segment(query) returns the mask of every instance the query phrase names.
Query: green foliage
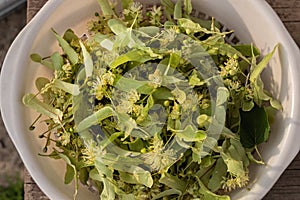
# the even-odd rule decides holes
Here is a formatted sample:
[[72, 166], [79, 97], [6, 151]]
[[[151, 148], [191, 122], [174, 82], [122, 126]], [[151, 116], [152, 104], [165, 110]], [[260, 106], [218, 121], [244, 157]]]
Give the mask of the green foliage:
[[24, 198], [24, 185], [23, 180], [22, 180], [18, 177], [14, 179], [10, 177], [8, 181], [8, 183], [9, 183], [7, 187], [0, 186], [0, 199], [3, 200], [23, 200]]
[[247, 148], [252, 148], [264, 142], [269, 138], [270, 126], [268, 120], [267, 114], [264, 108], [261, 108], [257, 106], [256, 105], [253, 109], [247, 112], [243, 112], [243, 111], [239, 114], [241, 114], [240, 139], [243, 146]]

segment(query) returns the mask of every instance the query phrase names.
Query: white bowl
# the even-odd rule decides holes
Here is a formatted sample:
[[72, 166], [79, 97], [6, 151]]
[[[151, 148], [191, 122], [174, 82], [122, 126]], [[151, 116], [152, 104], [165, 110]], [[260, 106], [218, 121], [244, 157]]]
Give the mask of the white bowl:
[[[300, 147], [300, 135], [296, 133], [300, 128], [300, 104], [299, 100], [300, 88], [300, 69], [298, 65], [300, 61], [300, 54], [299, 49], [291, 38], [278, 17], [267, 3], [261, 0], [242, 1], [238, 0], [193, 0], [194, 8], [214, 17], [231, 29], [235, 30], [236, 34], [243, 43], [253, 43], [261, 49], [263, 53], [269, 52], [279, 42], [280, 47], [264, 74], [264, 80], [271, 93], [282, 102], [284, 110], [276, 116], [276, 121], [273, 125], [270, 139], [267, 143], [261, 146], [261, 153], [267, 164], [266, 166], [255, 166], [251, 168], [251, 179], [250, 190], [244, 189], [231, 194], [232, 199], [261, 199], [270, 189], [288, 165], [299, 151]], [[58, 48], [50, 29], [54, 28], [57, 32], [62, 33], [69, 27], [75, 30], [78, 35], [82, 34], [85, 29], [86, 21], [92, 17], [94, 12], [99, 10], [96, 0], [87, 0], [83, 2], [79, 0], [50, 0], [16, 38], [9, 51], [4, 62], [1, 75], [1, 108], [3, 119], [10, 136], [16, 147], [26, 167], [36, 182], [47, 196], [52, 199], [71, 199], [73, 194], [73, 185], [64, 185], [63, 180], [66, 165], [62, 162], [38, 156], [41, 151], [43, 145], [37, 135], [39, 130], [34, 133], [28, 130], [29, 125], [36, 115], [22, 105], [21, 99], [24, 94], [33, 90], [34, 81], [36, 77], [49, 74], [45, 69], [30, 61], [29, 56], [32, 52], [37, 52], [43, 55], [49, 55], [53, 50]], [[79, 192], [79, 199], [97, 199], [97, 197], [82, 186]], [[151, 1], [152, 4], [158, 1]]]

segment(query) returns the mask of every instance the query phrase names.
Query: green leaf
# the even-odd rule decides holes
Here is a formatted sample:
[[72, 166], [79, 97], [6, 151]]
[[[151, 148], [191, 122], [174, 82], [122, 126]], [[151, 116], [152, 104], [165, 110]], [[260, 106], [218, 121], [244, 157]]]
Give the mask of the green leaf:
[[114, 185], [108, 180], [104, 178], [102, 181], [103, 185], [103, 191], [101, 192], [100, 199], [111, 200], [115, 200], [116, 194], [115, 195]]
[[52, 29], [53, 32], [56, 38], [64, 52], [67, 56], [72, 65], [73, 65], [77, 64], [79, 59], [78, 56], [77, 52], [72, 48], [68, 42], [59, 35]]
[[87, 185], [89, 184], [87, 183], [89, 179], [89, 175], [88, 171], [86, 167], [82, 168], [81, 168], [79, 172], [79, 179], [82, 184]]
[[66, 166], [66, 170], [65, 174], [64, 183], [67, 184], [72, 183], [70, 182], [74, 179], [75, 175], [75, 172], [73, 167], [67, 164]]
[[182, 0], [178, 0], [176, 4], [175, 3], [174, 14], [174, 19], [178, 19], [182, 18]]
[[85, 130], [94, 125], [96, 125], [104, 119], [108, 118], [109, 117], [114, 116], [115, 114], [114, 110], [111, 107], [107, 106], [106, 106], [97, 111], [91, 115], [82, 120], [77, 126], [76, 130], [77, 132], [81, 132]]
[[186, 93], [182, 90], [180, 90], [177, 86], [175, 89], [171, 91], [171, 94], [173, 94], [175, 98], [179, 103], [180, 104], [184, 104], [186, 101]]
[[99, 176], [99, 178], [98, 179], [102, 181], [104, 178], [105, 177], [111, 179], [113, 178], [113, 170], [109, 168], [104, 164], [102, 163], [102, 159], [98, 157], [96, 157], [95, 164], [95, 166], [98, 172]]
[[217, 107], [221, 106], [227, 102], [229, 96], [229, 92], [227, 88], [223, 87], [219, 87], [217, 90], [217, 96], [216, 105]]
[[38, 54], [34, 53], [30, 55], [30, 57], [32, 61], [40, 63], [42, 59], [42, 57]]
[[147, 35], [149, 37], [155, 37], [158, 33], [159, 35], [160, 29], [161, 28], [154, 26], [148, 26], [144, 27], [140, 27], [136, 30], [139, 32], [143, 32], [142, 33]]
[[195, 142], [194, 146], [192, 148], [192, 157], [193, 161], [199, 164], [202, 163], [202, 159], [204, 151], [203, 150], [203, 142], [201, 141], [199, 142]]
[[48, 61], [47, 59], [43, 58], [38, 54], [31, 54], [30, 57], [32, 61], [39, 63], [45, 66], [50, 69], [54, 70], [54, 66], [53, 66], [52, 62]]
[[24, 95], [22, 100], [24, 105], [25, 105], [30, 108], [35, 110], [39, 113], [49, 117], [50, 118], [52, 118], [55, 122], [59, 123], [61, 120], [63, 116], [63, 115], [62, 111], [51, 106], [38, 100], [34, 94], [28, 94]]
[[74, 96], [76, 96], [80, 94], [79, 86], [78, 85], [66, 82], [59, 79], [55, 79], [52, 81], [52, 85], [57, 88], [62, 90], [73, 95]]
[[102, 182], [102, 178], [104, 177], [101, 176], [96, 168], [92, 169], [89, 173], [89, 178], [92, 180]]
[[211, 179], [209, 180], [208, 187], [212, 192], [215, 192], [220, 189], [222, 184], [223, 178], [224, 177], [226, 177], [227, 169], [227, 167], [222, 158], [219, 158], [217, 161], [213, 171]]
[[64, 63], [63, 57], [57, 52], [56, 51], [53, 55], [52, 53], [51, 60], [53, 64], [54, 69], [58, 71], [59, 70], [61, 70]]
[[152, 95], [155, 100], [174, 100], [174, 97], [169, 89], [164, 87], [161, 87], [157, 88], [153, 94], [154, 95]]
[[189, 84], [194, 87], [195, 86], [201, 86], [205, 84], [205, 81], [200, 79], [200, 77], [198, 76], [196, 71], [193, 71], [192, 75], [189, 76]]
[[108, 35], [104, 35], [100, 33], [96, 33], [93, 37], [92, 40], [93, 40], [98, 43], [101, 44], [104, 40], [109, 39], [109, 36]]
[[184, 7], [185, 15], [188, 16], [192, 13], [192, 8], [193, 10], [191, 0], [184, 0]]
[[114, 15], [114, 12], [110, 4], [109, 0], [97, 0], [98, 3], [102, 11], [103, 15], [107, 16], [111, 16]]
[[243, 163], [241, 160], [236, 160], [229, 155], [223, 152], [221, 152], [221, 155], [225, 163], [226, 163], [228, 172], [229, 172], [234, 175], [238, 177], [243, 176], [245, 173], [245, 171]]
[[121, 193], [122, 194], [118, 194], [118, 196], [120, 199], [121, 200], [136, 200], [135, 196], [133, 195], [135, 194], [131, 194]]
[[260, 52], [258, 48], [252, 45], [244, 44], [240, 44], [242, 45], [234, 45], [233, 48], [234, 48], [244, 55], [244, 56], [248, 57], [252, 57], [253, 55], [256, 56], [260, 56]]
[[181, 18], [179, 19], [178, 20], [178, 26], [179, 26], [185, 29], [185, 30], [187, 34], [194, 33], [202, 32], [208, 34], [214, 33], [211, 31], [207, 30], [207, 29], [200, 26], [200, 24], [196, 23], [189, 19], [185, 18]]
[[114, 87], [122, 91], [129, 92], [132, 90], [137, 90], [139, 93], [144, 94], [149, 94], [154, 89], [150, 86], [148, 81], [143, 81], [135, 80], [131, 78], [128, 78], [123, 76], [121, 77], [117, 77], [115, 80]]
[[256, 105], [252, 110], [247, 112], [241, 111], [240, 112], [241, 119], [240, 130], [240, 140], [243, 146], [247, 148], [252, 148], [257, 145], [261, 143], [266, 141], [268, 139], [270, 130], [270, 126], [268, 121], [267, 114], [264, 108], [261, 108]]
[[[143, 109], [142, 108], [141, 116], [143, 119], [147, 118], [149, 110], [153, 107], [154, 103], [154, 100], [151, 94], [147, 99], [147, 103]], [[139, 121], [137, 118], [137, 122]]]
[[122, 4], [122, 8], [125, 9], [129, 8], [129, 7], [133, 2], [133, 0], [121, 0]]
[[255, 105], [253, 101], [254, 100], [250, 100], [248, 101], [243, 101], [242, 104], [242, 110], [245, 111], [250, 111]]
[[218, 195], [212, 192], [208, 189], [206, 187], [200, 180], [198, 180], [199, 186], [200, 184], [200, 188], [199, 192], [203, 195], [203, 199], [208, 200], [230, 200], [230, 197], [226, 195]]
[[283, 110], [282, 104], [277, 100], [272, 98], [271, 97], [270, 102], [271, 106], [276, 109], [279, 110]]
[[134, 184], [139, 184], [135, 177], [134, 178], [133, 174], [127, 173], [128, 172], [119, 171], [120, 176], [120, 180], [124, 181], [125, 183]]
[[120, 56], [110, 64], [110, 68], [112, 69], [116, 68], [121, 65], [128, 62], [135, 62], [144, 63], [150, 60], [151, 60], [155, 59], [153, 58], [147, 53], [143, 51], [139, 50], [133, 50], [129, 52]]
[[[240, 57], [244, 60], [248, 62], [249, 62], [247, 58], [239, 51], [237, 50], [232, 46], [229, 44], [223, 42], [225, 41], [219, 42], [221, 41], [209, 41], [210, 37], [207, 41], [202, 42], [203, 47], [209, 46], [208, 47], [212, 48], [210, 49], [218, 49], [218, 53], [222, 55], [225, 55], [229, 57], [233, 57], [234, 55], [238, 55]], [[218, 36], [222, 38], [224, 37], [221, 35], [216, 35]], [[213, 35], [212, 37], [214, 37]]]
[[248, 152], [246, 153], [249, 160], [254, 163], [262, 165], [266, 165], [265, 164], [262, 160], [258, 160], [255, 158], [254, 157], [252, 153], [253, 152]]
[[83, 56], [85, 69], [86, 77], [88, 77], [92, 76], [93, 72], [93, 62], [92, 58], [90, 54], [87, 50], [84, 44], [80, 41], [79, 42], [82, 50]]
[[256, 82], [256, 81], [261, 74], [261, 73], [266, 67], [269, 62], [273, 56], [275, 52], [279, 45], [276, 45], [272, 51], [272, 52], [266, 55], [258, 65], [254, 66], [252, 66], [253, 68], [250, 74], [250, 81], [252, 82]]
[[75, 175], [73, 177], [73, 180], [75, 177], [75, 186], [74, 199], [76, 199], [77, 194], [78, 190], [77, 175], [77, 170], [74, 164], [73, 165], [69, 157], [66, 155], [62, 153], [58, 153], [58, 156], [62, 158], [66, 163], [69, 167], [69, 169], [67, 166], [67, 173], [69, 173], [65, 175], [65, 183], [69, 182], [71, 178], [71, 175]]
[[172, 19], [171, 15], [175, 14], [174, 13], [174, 7], [175, 7], [174, 3], [170, 0], [161, 0], [161, 3], [164, 7], [166, 12], [167, 18], [170, 20], [168, 21], [172, 21]]
[[63, 36], [63, 40], [64, 39], [69, 43], [76, 41], [80, 40], [79, 39], [77, 35], [76, 35], [72, 29], [67, 29], [64, 34]]
[[264, 90], [264, 84], [260, 76], [257, 78], [255, 83], [251, 83], [251, 87], [253, 88], [254, 92], [254, 101], [257, 105], [261, 106], [262, 105], [262, 101], [269, 101], [271, 106], [276, 109], [278, 110], [282, 110], [283, 108], [280, 102], [273, 98], [268, 92]]
[[38, 90], [41, 91], [46, 85], [50, 83], [50, 80], [44, 77], [38, 77], [35, 82], [35, 85]]
[[239, 139], [235, 138], [231, 138], [230, 141], [231, 145], [228, 148], [228, 152], [234, 159], [243, 161], [243, 165], [246, 167], [248, 167], [249, 163], [249, 160], [246, 153], [245, 149], [240, 142]]
[[178, 196], [182, 195], [182, 192], [178, 190], [174, 189], [169, 189], [167, 190], [166, 190], [162, 192], [161, 192], [158, 194], [154, 196], [153, 197], [151, 200], [164, 199], [166, 198], [163, 198], [169, 196], [173, 195], [171, 196], [175, 195], [179, 195]]
[[138, 183], [145, 185], [147, 187], [151, 188], [153, 184], [153, 180], [150, 172], [146, 171], [142, 172], [137, 172], [133, 174], [134, 178], [136, 179]]
[[108, 21], [108, 25], [112, 32], [116, 35], [118, 35], [127, 31], [127, 27], [125, 26], [123, 22], [117, 19], [111, 19]]
[[200, 130], [196, 130], [192, 125], [188, 125], [184, 130], [173, 130], [176, 134], [176, 136], [183, 140], [187, 142], [192, 142], [201, 141], [205, 140], [207, 136], [205, 132], [206, 131]]
[[171, 67], [175, 68], [179, 65], [182, 58], [181, 57], [179, 54], [180, 53], [171, 53], [170, 55], [169, 64]]
[[165, 185], [170, 188], [175, 189], [182, 192], [182, 193], [185, 192], [186, 188], [186, 186], [187, 186], [185, 182], [181, 180], [176, 176], [174, 176], [168, 173], [164, 173], [164, 175], [163, 173], [159, 181], [159, 182]]
[[[124, 132], [126, 136], [129, 136], [132, 132], [132, 131], [138, 127], [136, 121], [128, 115], [124, 113], [117, 113], [118, 120], [117, 129]], [[137, 132], [133, 132], [136, 133], [132, 136], [140, 138], [145, 138], [149, 137], [149, 134], [148, 134], [143, 131], [139, 131]]]

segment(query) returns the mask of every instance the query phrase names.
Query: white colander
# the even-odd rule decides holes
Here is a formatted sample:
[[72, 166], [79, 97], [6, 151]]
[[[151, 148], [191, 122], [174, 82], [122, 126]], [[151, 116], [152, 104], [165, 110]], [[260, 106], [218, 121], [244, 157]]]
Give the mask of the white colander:
[[[235, 31], [235, 36], [243, 43], [254, 43], [265, 54], [271, 51], [275, 45], [279, 43], [280, 47], [264, 73], [264, 80], [269, 91], [282, 102], [284, 110], [276, 116], [276, 121], [272, 126], [270, 140], [265, 144], [261, 146], [261, 152], [267, 166], [255, 166], [250, 169], [251, 181], [249, 187], [231, 194], [232, 199], [239, 199], [252, 200], [261, 199], [270, 189], [288, 165], [299, 151], [300, 147], [300, 135], [297, 130], [300, 130], [300, 77], [300, 54], [299, 49], [291, 38], [278, 17], [268, 4], [262, 0], [193, 0], [194, 9], [209, 16], [213, 16], [226, 27]], [[35, 51], [46, 56], [58, 48], [50, 28], [54, 28], [57, 32], [62, 33], [68, 28], [72, 28], [80, 35], [84, 33], [86, 21], [90, 19], [99, 8], [96, 0], [50, 0], [18, 36], [9, 50], [3, 65], [1, 75], [1, 108], [2, 116], [9, 134], [17, 149], [26, 167], [36, 182], [47, 196], [55, 200], [73, 199], [73, 185], [64, 185], [63, 181], [65, 169], [65, 163], [38, 156], [42, 146], [36, 134], [29, 131], [28, 127], [36, 115], [23, 106], [21, 100], [24, 94], [32, 91], [35, 79], [39, 76], [44, 76], [50, 73], [29, 60], [29, 55]], [[97, 199], [99, 198], [84, 187], [80, 187], [78, 199]], [[160, 2], [155, 0], [147, 1], [140, 1], [146, 4], [154, 4]], [[42, 132], [42, 127], [35, 132]]]

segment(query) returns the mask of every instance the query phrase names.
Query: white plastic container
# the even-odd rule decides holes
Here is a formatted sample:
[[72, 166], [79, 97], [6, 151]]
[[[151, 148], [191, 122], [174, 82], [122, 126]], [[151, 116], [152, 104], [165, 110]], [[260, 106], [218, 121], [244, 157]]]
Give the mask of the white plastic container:
[[[300, 147], [300, 135], [296, 133], [300, 128], [300, 77], [300, 54], [299, 50], [278, 17], [267, 3], [262, 0], [193, 0], [193, 8], [212, 16], [229, 28], [233, 29], [242, 43], [254, 43], [264, 54], [271, 51], [275, 45], [279, 43], [280, 47], [264, 73], [264, 80], [271, 93], [282, 102], [284, 111], [276, 116], [276, 123], [273, 124], [270, 139], [267, 143], [261, 146], [261, 152], [267, 166], [253, 166], [250, 170], [251, 182], [248, 188], [232, 193], [232, 199], [254, 200], [262, 198], [270, 189], [288, 165], [299, 151]], [[58, 49], [56, 41], [50, 29], [54, 28], [57, 32], [62, 33], [68, 28], [73, 28], [79, 36], [84, 32], [86, 23], [99, 8], [96, 0], [87, 0], [83, 1], [77, 0], [50, 0], [18, 36], [11, 47], [4, 62], [1, 74], [1, 110], [3, 119], [10, 136], [27, 168], [34, 179], [47, 196], [56, 200], [72, 199], [73, 193], [73, 185], [64, 185], [63, 180], [65, 169], [65, 163], [39, 156], [43, 144], [38, 137], [38, 133], [43, 127], [33, 133], [28, 130], [28, 126], [33, 120], [36, 114], [23, 106], [21, 100], [22, 96], [32, 90], [36, 77], [50, 74], [45, 69], [30, 61], [29, 57], [31, 53], [37, 52], [43, 55], [49, 55], [54, 49]], [[78, 199], [99, 199], [96, 195], [81, 186]], [[150, 1], [151, 5], [160, 1]]]

